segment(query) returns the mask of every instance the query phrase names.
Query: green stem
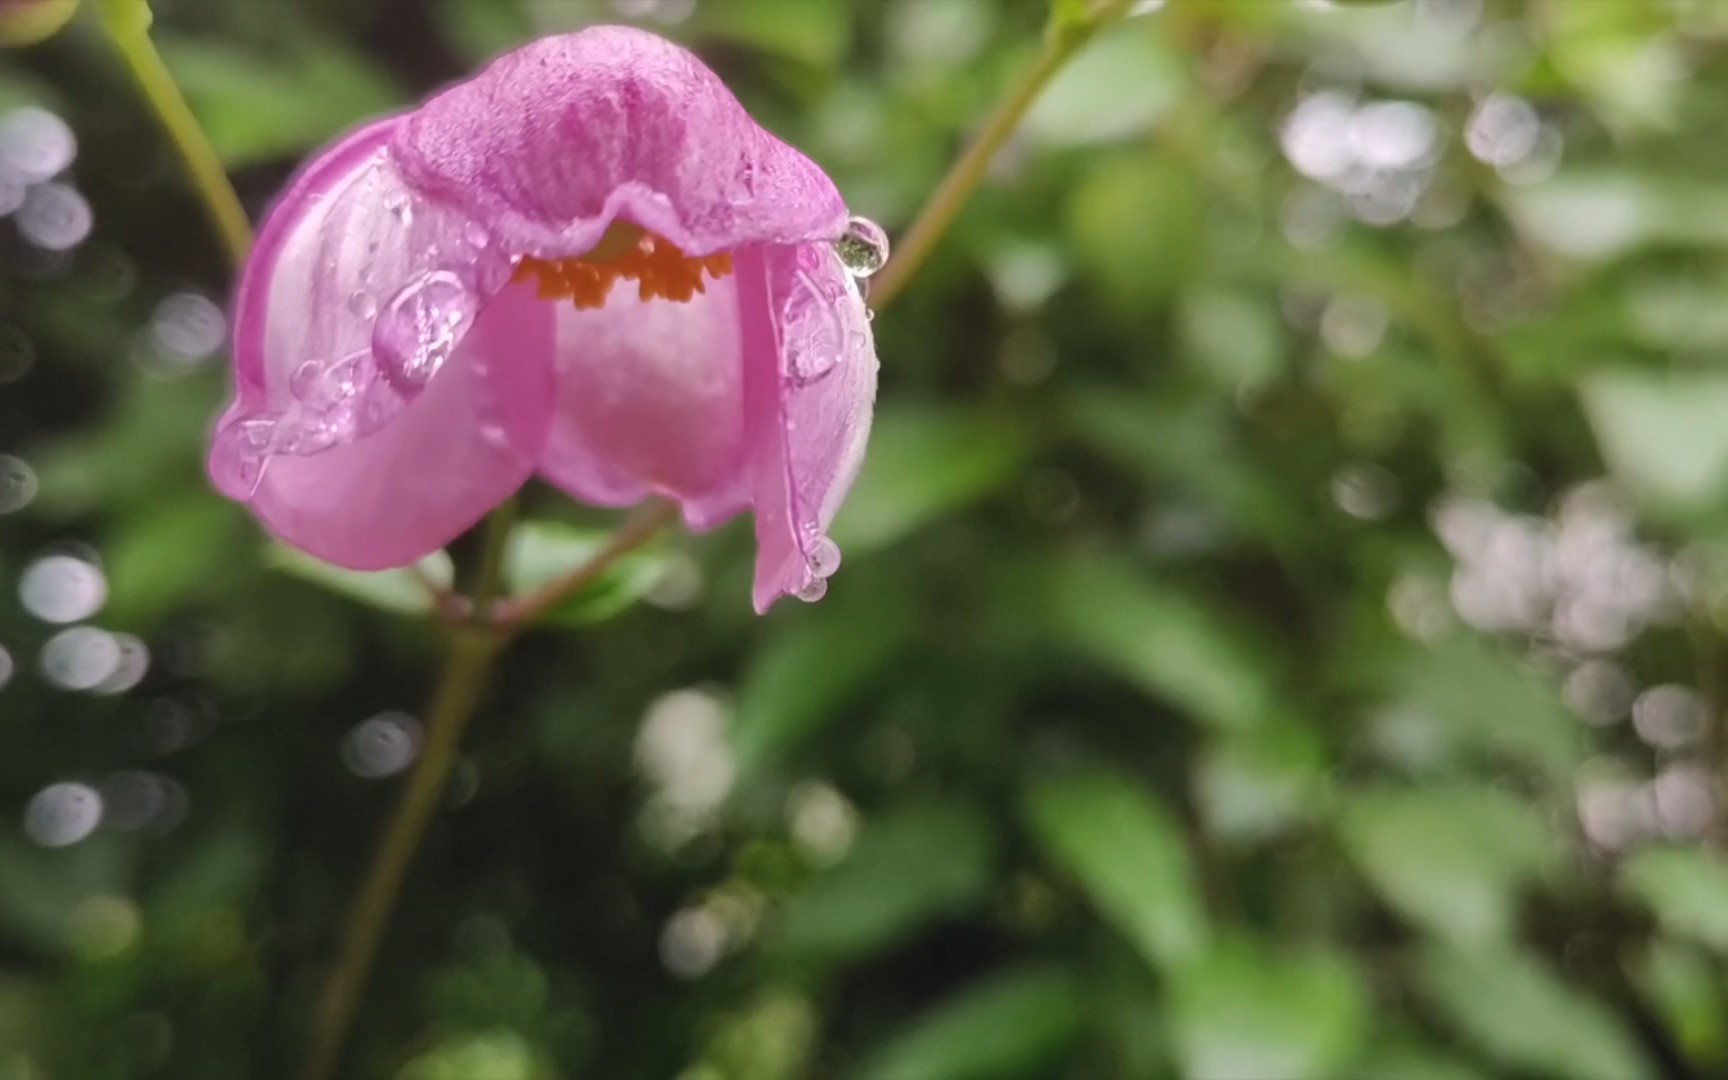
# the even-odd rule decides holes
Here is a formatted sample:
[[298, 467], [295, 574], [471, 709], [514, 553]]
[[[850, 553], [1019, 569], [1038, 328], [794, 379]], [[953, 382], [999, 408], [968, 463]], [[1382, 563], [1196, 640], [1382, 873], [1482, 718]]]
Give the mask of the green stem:
[[105, 19], [106, 30], [177, 149], [233, 263], [241, 266], [253, 240], [250, 222], [216, 154], [149, 37], [147, 16], [142, 22], [130, 19]]
[[470, 618], [450, 624], [446, 659], [425, 714], [426, 741], [395, 810], [384, 831], [366, 877], [348, 917], [338, 961], [320, 997], [313, 1018], [312, 1045], [303, 1074], [309, 1080], [323, 1080], [334, 1075], [383, 938], [389, 926], [406, 877], [459, 758], [460, 741], [485, 692], [506, 639], [483, 619], [500, 587], [505, 546], [515, 517], [513, 500], [496, 509], [487, 522]]
[[1100, 0], [1080, 20], [1052, 22], [1041, 49], [988, 118], [971, 144], [952, 166], [903, 237], [896, 244], [892, 259], [870, 282], [869, 306], [880, 313], [900, 294], [956, 218], [985, 175], [990, 164], [1049, 82], [1098, 30], [1126, 14], [1132, 0]]
[[568, 597], [593, 582], [621, 558], [642, 545], [678, 517], [678, 505], [668, 500], [655, 500], [642, 508], [609, 537], [605, 545], [586, 561], [534, 592], [499, 603], [494, 613], [493, 624], [508, 641]]

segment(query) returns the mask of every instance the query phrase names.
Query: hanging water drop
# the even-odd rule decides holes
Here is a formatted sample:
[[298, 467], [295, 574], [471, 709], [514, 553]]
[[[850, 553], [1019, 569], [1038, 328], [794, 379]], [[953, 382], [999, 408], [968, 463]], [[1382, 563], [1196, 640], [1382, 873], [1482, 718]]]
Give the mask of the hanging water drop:
[[889, 258], [889, 243], [885, 230], [868, 219], [855, 216], [849, 219], [846, 232], [835, 244], [835, 250], [847, 272], [856, 278], [868, 278], [880, 270]]
[[828, 587], [827, 579], [820, 577], [813, 577], [802, 587], [793, 594], [798, 600], [808, 603], [813, 603], [822, 599], [826, 594]]
[[478, 312], [478, 297], [454, 274], [442, 271], [429, 274], [401, 290], [391, 299], [374, 324], [372, 342], [379, 370], [394, 387], [405, 393], [418, 393], [451, 356]]
[[841, 563], [841, 555], [839, 547], [830, 539], [823, 535], [812, 544], [807, 553], [807, 564], [811, 573], [819, 578], [825, 579], [833, 575], [838, 569]]
[[217, 433], [211, 456], [211, 478], [218, 490], [229, 498], [246, 501], [255, 493], [261, 481], [267, 460], [267, 451], [275, 425], [271, 420], [254, 418], [230, 424]]
[[350, 296], [348, 302], [349, 310], [357, 317], [363, 319], [371, 319], [376, 315], [378, 307], [376, 298], [368, 291], [362, 289], [354, 291]]
[[291, 394], [302, 401], [308, 400], [314, 396], [319, 387], [319, 382], [323, 374], [323, 367], [320, 361], [314, 359], [305, 361], [296, 367], [290, 376], [289, 387]]

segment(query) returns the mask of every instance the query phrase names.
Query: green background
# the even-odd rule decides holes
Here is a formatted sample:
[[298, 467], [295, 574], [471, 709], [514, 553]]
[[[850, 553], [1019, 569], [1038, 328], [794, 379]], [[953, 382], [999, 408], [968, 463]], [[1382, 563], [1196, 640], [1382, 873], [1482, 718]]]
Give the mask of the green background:
[[[405, 894], [351, 1044], [354, 1075], [418, 1077], [1303, 1078], [1702, 1077], [1728, 1074], [1728, 879], [1721, 788], [1728, 755], [1728, 7], [1708, 0], [1425, 0], [1380, 5], [1178, 0], [1111, 29], [1052, 85], [910, 291], [874, 324], [884, 368], [871, 457], [835, 531], [846, 560], [825, 601], [750, 614], [748, 524], [651, 548], [510, 655]], [[0, 110], [35, 103], [63, 117], [80, 143], [69, 177], [93, 207], [94, 231], [72, 254], [49, 257], [0, 220], [0, 331], [15, 375], [0, 385], [0, 449], [33, 471], [35, 499], [0, 517], [0, 641], [16, 668], [0, 690], [0, 1078], [281, 1076], [293, 1066], [348, 902], [399, 781], [356, 774], [356, 725], [422, 705], [438, 652], [403, 580], [337, 577], [279, 550], [204, 481], [201, 448], [226, 386], [225, 358], [176, 356], [159, 305], [187, 291], [224, 303], [232, 280], [173, 154], [86, 12], [49, 43], [0, 55]], [[899, 233], [1040, 40], [1044, 4], [990, 0], [228, 0], [157, 0], [155, 37], [256, 218], [301, 156], [362, 118], [405, 106], [513, 43], [599, 21], [634, 21], [695, 46], [763, 123], [828, 168], [854, 209]], [[45, 551], [98, 562], [109, 591], [93, 625], [138, 637], [151, 663], [123, 693], [70, 692], [43, 675], [38, 654], [56, 632], [21, 606], [17, 582]], [[571, 564], [609, 519], [533, 488], [518, 583]], [[36, 794], [58, 782], [91, 784], [109, 811], [89, 837], [47, 847]]]

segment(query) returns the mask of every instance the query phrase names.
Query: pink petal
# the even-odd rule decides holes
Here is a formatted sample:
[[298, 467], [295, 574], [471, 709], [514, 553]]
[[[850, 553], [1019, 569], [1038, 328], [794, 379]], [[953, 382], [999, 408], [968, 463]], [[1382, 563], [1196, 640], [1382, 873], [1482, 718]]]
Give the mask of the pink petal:
[[552, 394], [550, 365], [516, 362], [519, 358], [550, 355], [553, 324], [548, 306], [536, 298], [531, 285], [507, 288], [488, 306], [437, 377], [387, 425], [359, 439], [315, 454], [277, 454], [264, 461], [249, 507], [277, 538], [328, 561], [357, 570], [406, 565], [449, 543], [517, 489], [532, 474], [536, 453], [550, 421]]
[[710, 528], [749, 505], [743, 448], [743, 367], [738, 292], [732, 276], [707, 283], [707, 292], [684, 304], [660, 299], [642, 303], [628, 284], [614, 288], [603, 308], [585, 311], [558, 302], [558, 407], [541, 470], [545, 478], [583, 501], [602, 506], [630, 505], [655, 492], [680, 499], [691, 527]]
[[758, 126], [715, 75], [685, 49], [643, 31], [620, 27], [597, 27], [532, 43], [496, 60], [477, 76], [438, 95], [410, 116], [394, 136], [393, 151], [407, 179], [423, 193], [462, 209], [498, 232], [513, 252], [556, 259], [591, 250], [613, 218], [621, 216], [666, 238], [693, 256], [734, 249], [749, 243], [790, 243], [840, 237], [846, 222], [845, 204], [823, 170]]
[[401, 121], [392, 118], [359, 130], [314, 160], [290, 185], [262, 228], [237, 296], [234, 335], [236, 397], [220, 422], [210, 453], [209, 472], [220, 491], [248, 504], [281, 539], [334, 562], [359, 569], [401, 565], [450, 540], [523, 482], [540, 454], [550, 417], [553, 311], [525, 287], [500, 294], [511, 274], [511, 260], [475, 224], [406, 188], [389, 154], [387, 141]]
[[744, 335], [746, 426], [758, 550], [753, 597], [757, 612], [764, 612], [781, 594], [818, 599], [839, 562], [839, 550], [825, 534], [861, 464], [872, 416], [878, 366], [866, 308], [856, 285], [828, 244], [750, 252], [737, 258]]

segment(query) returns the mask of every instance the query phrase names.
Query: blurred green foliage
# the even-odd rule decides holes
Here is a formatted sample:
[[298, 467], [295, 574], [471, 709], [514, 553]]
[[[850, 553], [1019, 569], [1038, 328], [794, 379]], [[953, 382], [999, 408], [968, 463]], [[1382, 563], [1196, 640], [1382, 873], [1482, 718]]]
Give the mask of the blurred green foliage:
[[[750, 614], [746, 525], [634, 556], [506, 661], [386, 946], [349, 1059], [356, 1075], [415, 1077], [951, 1078], [1709, 1077], [1728, 1073], [1728, 725], [1728, 129], [1728, 8], [1711, 0], [1169, 0], [1106, 33], [1053, 84], [912, 290], [875, 324], [885, 365], [868, 466], [835, 530], [846, 562], [822, 604]], [[346, 575], [279, 549], [205, 485], [199, 453], [226, 378], [221, 356], [170, 348], [160, 303], [188, 291], [222, 301], [232, 282], [172, 154], [85, 14], [48, 43], [0, 56], [0, 109], [45, 106], [70, 125], [94, 231], [66, 255], [33, 248], [19, 218], [0, 227], [0, 523], [0, 1077], [278, 1076], [289, 1070], [406, 746], [438, 653], [407, 573]], [[1025, 0], [157, 0], [153, 34], [256, 215], [302, 155], [363, 117], [401, 107], [515, 42], [600, 21], [637, 21], [697, 47], [763, 122], [830, 169], [856, 211], [902, 230], [983, 113], [1037, 48], [1047, 6]], [[108, 590], [93, 623], [148, 648], [149, 668], [83, 693], [55, 684], [58, 628], [31, 616], [18, 586], [45, 551], [100, 563]], [[535, 489], [507, 574], [523, 586], [592, 551], [610, 520]], [[45, 794], [57, 783], [89, 784], [104, 808], [95, 830]]]

